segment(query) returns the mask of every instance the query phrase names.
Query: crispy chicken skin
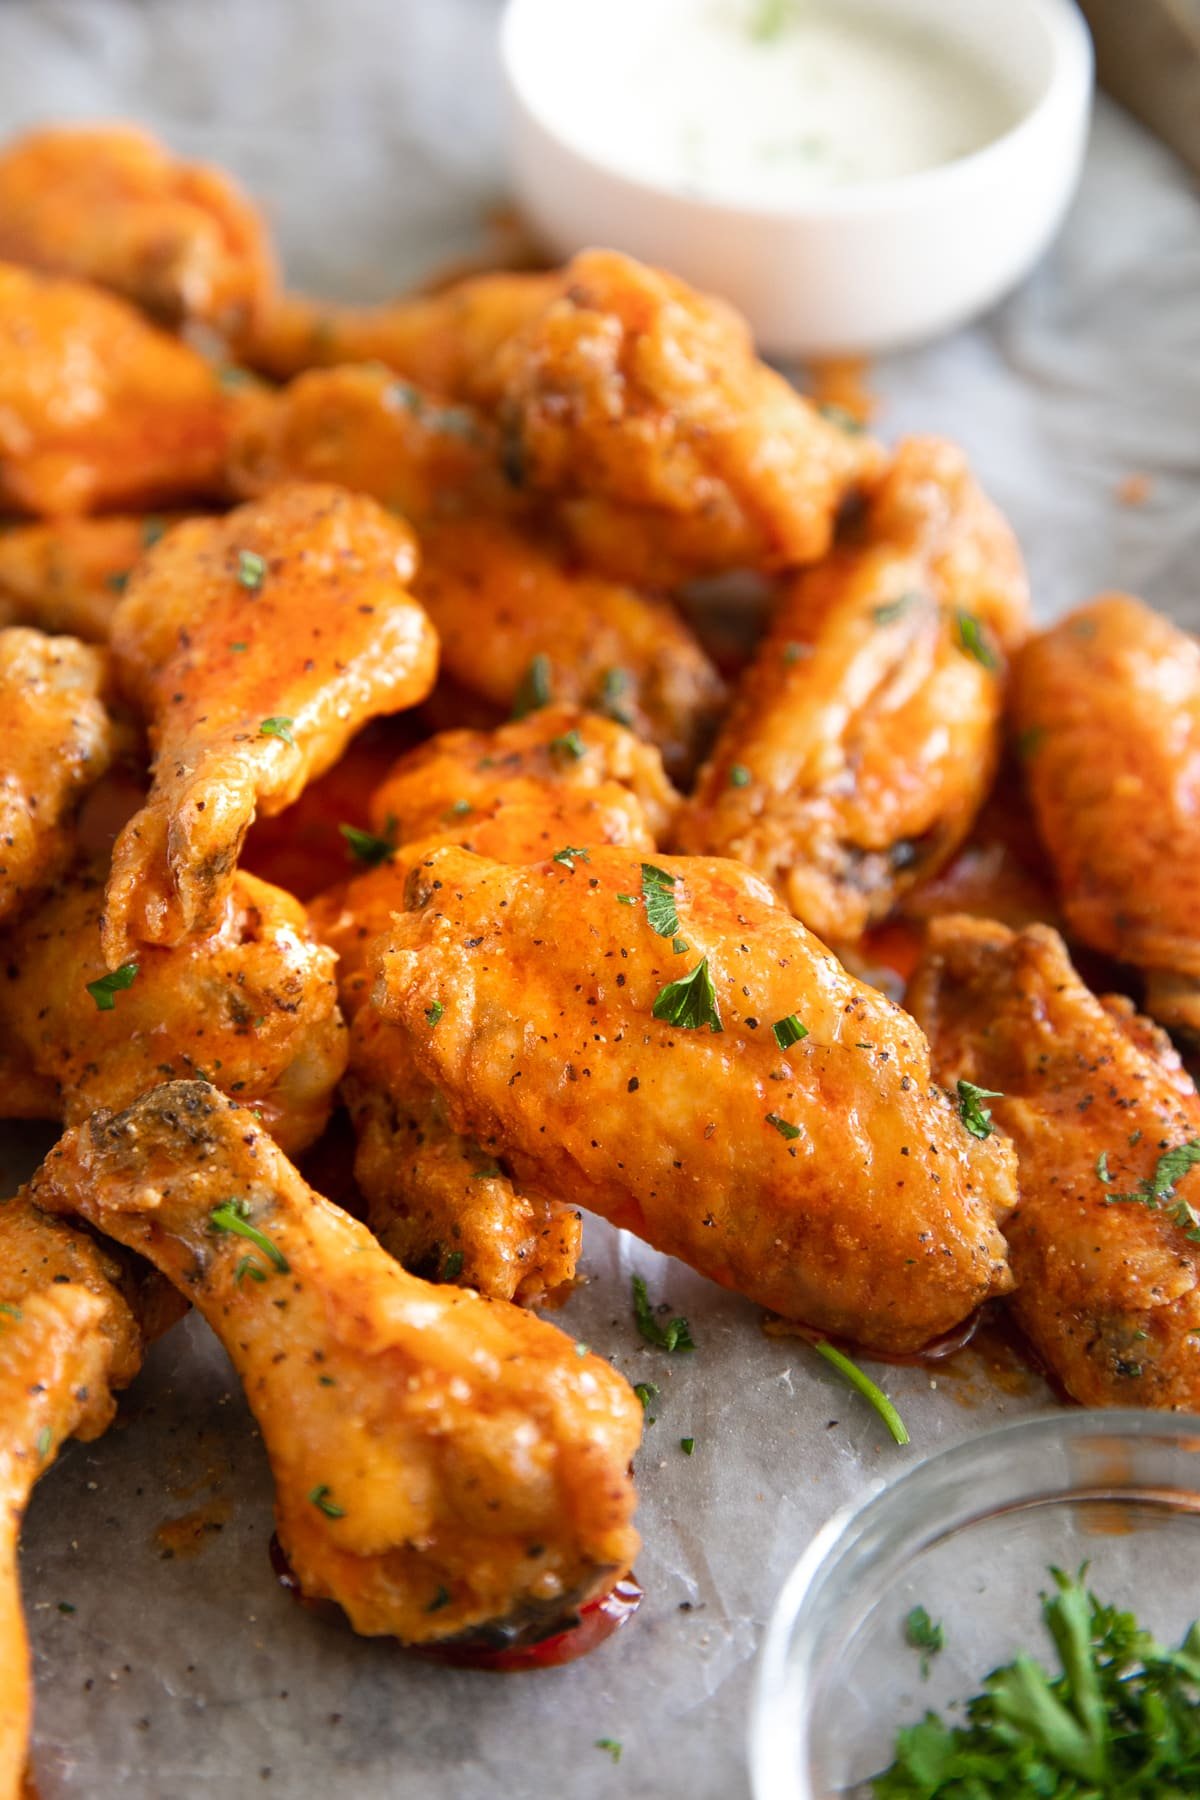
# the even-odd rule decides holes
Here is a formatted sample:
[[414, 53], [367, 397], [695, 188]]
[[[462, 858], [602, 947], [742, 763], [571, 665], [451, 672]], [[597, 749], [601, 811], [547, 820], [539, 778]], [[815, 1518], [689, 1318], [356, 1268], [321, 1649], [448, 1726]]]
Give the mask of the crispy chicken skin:
[[[676, 800], [656, 752], [614, 722], [567, 707], [548, 707], [490, 733], [448, 731], [408, 754], [376, 792], [369, 807], [373, 826], [407, 848], [313, 904], [313, 927], [339, 954], [339, 978], [346, 1015], [357, 1016], [369, 994], [369, 946], [404, 906], [408, 873], [433, 842], [454, 843], [504, 862], [539, 862], [569, 845], [621, 844], [651, 853]], [[561, 1296], [574, 1276], [581, 1240], [580, 1216], [573, 1206], [523, 1194], [497, 1165], [494, 1154], [454, 1131], [438, 1093], [412, 1069], [399, 1078], [395, 1034], [369, 1014], [353, 1033], [354, 1062], [345, 1090], [358, 1139], [355, 1176], [368, 1201], [368, 1223], [385, 1247], [412, 1269], [457, 1279], [491, 1297], [538, 1305]]]
[[269, 308], [245, 355], [253, 368], [283, 381], [316, 366], [378, 362], [433, 394], [489, 406], [497, 399], [493, 366], [496, 351], [518, 329], [529, 322], [562, 288], [558, 273], [493, 271], [458, 281], [436, 293], [408, 295], [371, 307], [317, 301], [295, 294], [282, 294]]
[[992, 782], [1000, 744], [1005, 648], [1019, 641], [1026, 616], [1027, 588], [1017, 546], [1005, 522], [979, 490], [960, 451], [937, 439], [906, 440], [861, 521], [824, 563], [797, 576], [783, 593], [766, 638], [743, 677], [712, 756], [678, 825], [677, 842], [686, 852], [735, 856], [763, 875], [808, 927], [832, 942], [850, 942], [890, 911], [904, 890], [945, 862], [964, 838]]
[[[200, 1082], [158, 1088], [123, 1114], [96, 1113], [53, 1150], [32, 1184], [33, 1199], [53, 1211], [76, 1212], [152, 1260], [202, 1311], [232, 1356], [263, 1434], [274, 1474], [279, 1538], [306, 1596], [337, 1600], [357, 1631], [416, 1643], [450, 1639], [491, 1626], [545, 1625], [611, 1585], [629, 1566], [637, 1546], [628, 1463], [641, 1437], [641, 1406], [621, 1376], [553, 1327], [520, 1310], [452, 1286], [431, 1286], [404, 1272], [361, 1225], [310, 1189], [252, 1117]], [[252, 1239], [221, 1226], [221, 1218], [250, 1228]]]
[[104, 775], [114, 752], [114, 731], [104, 703], [108, 664], [104, 653], [70, 638], [51, 638], [33, 630], [16, 627], [0, 631], [0, 921], [8, 921], [65, 866], [74, 849], [73, 820], [85, 793]]
[[71, 276], [113, 289], [170, 327], [198, 321], [236, 339], [257, 321], [274, 289], [274, 265], [264, 222], [253, 205], [228, 175], [213, 167], [179, 161], [150, 134], [132, 124], [111, 124], [38, 128], [11, 140], [0, 156], [0, 258], [56, 274]]
[[[980, 1145], [969, 1137], [948, 1097], [930, 1081], [926, 1044], [913, 1021], [879, 993], [854, 980], [749, 870], [721, 860], [655, 859], [672, 876], [683, 952], [652, 930], [643, 904], [641, 859], [625, 849], [595, 849], [569, 866], [505, 867], [456, 849], [439, 849], [424, 859], [410, 881], [409, 905], [375, 946], [372, 1008], [395, 1028], [401, 1080], [411, 1063], [441, 1093], [451, 1124], [490, 1150], [526, 1193], [566, 1196], [777, 1312], [888, 1352], [915, 1350], [961, 1320], [982, 1300], [1010, 1286], [999, 1223], [1016, 1199], [1011, 1152], [998, 1141]], [[708, 968], [722, 1029], [711, 1031], [701, 1004], [690, 1027], [656, 1020], [653, 1005], [666, 984], [690, 976], [699, 999]], [[795, 1014], [809, 1035], [781, 1050], [773, 1027]]]
[[962, 1078], [1004, 1094], [986, 1103], [1018, 1151], [1021, 1200], [1006, 1229], [1016, 1287], [1009, 1302], [1029, 1339], [1070, 1395], [1085, 1405], [1139, 1405], [1195, 1411], [1200, 1404], [1200, 1250], [1191, 1206], [1200, 1206], [1200, 1169], [1161, 1183], [1160, 1158], [1179, 1145], [1200, 1143], [1200, 1099], [1164, 1034], [1119, 998], [1098, 999], [1082, 984], [1057, 933], [1036, 923], [1017, 933], [995, 923], [957, 915], [931, 923], [927, 951], [909, 990], [909, 1004], [929, 1036], [935, 1070], [946, 1083]]
[[82, 870], [67, 878], [36, 912], [0, 942], [0, 1116], [60, 1118], [71, 1125], [99, 1106], [121, 1108], [156, 1083], [202, 1072], [259, 1114], [264, 1125], [290, 1154], [310, 1145], [325, 1126], [347, 1058], [346, 1032], [337, 1005], [334, 952], [312, 938], [303, 908], [291, 896], [239, 870], [222, 902], [214, 929], [171, 948], [144, 946], [138, 950], [137, 978], [102, 1011], [87, 988], [105, 975], [100, 928], [104, 890], [103, 872]]
[[285, 479], [334, 480], [402, 512], [421, 533], [421, 561], [414, 588], [440, 633], [445, 671], [468, 690], [507, 711], [536, 657], [546, 658], [548, 687], [556, 700], [603, 706], [660, 747], [673, 774], [690, 770], [706, 744], [723, 697], [723, 684], [693, 634], [673, 609], [627, 586], [595, 576], [562, 554], [499, 474], [499, 443], [491, 425], [478, 413], [441, 404], [381, 369], [350, 367], [311, 372], [283, 391], [247, 402], [231, 451], [231, 480], [241, 493], [264, 493]]
[[229, 424], [240, 403], [223, 393], [217, 374], [196, 351], [150, 324], [127, 302], [79, 282], [41, 275], [0, 262], [0, 508], [48, 516], [153, 506], [202, 495], [221, 497]]
[[104, 1306], [95, 1296], [74, 1286], [61, 1286], [0, 1312], [0, 1800], [22, 1800], [32, 1703], [29, 1657], [21, 1604], [17, 1549], [20, 1527], [35, 1480], [53, 1461], [60, 1443], [83, 1423], [105, 1396], [109, 1344], [96, 1328]]
[[0, 530], [0, 624], [23, 623], [49, 633], [67, 633], [94, 644], [108, 643], [113, 617], [132, 568], [147, 547], [160, 537], [168, 521], [157, 515], [63, 518]]
[[131, 957], [140, 943], [177, 944], [190, 933], [213, 929], [231, 882], [244, 835], [258, 809], [277, 814], [338, 758], [357, 728], [371, 718], [416, 704], [432, 687], [438, 654], [434, 630], [409, 590], [416, 554], [412, 533], [370, 500], [330, 487], [297, 484], [217, 519], [188, 520], [167, 533], [137, 567], [113, 623], [112, 643], [118, 675], [147, 720], [155, 757], [152, 793], [117, 840], [106, 902], [103, 949], [112, 968]]
[[1141, 968], [1147, 975], [1147, 1003], [1162, 1023], [1200, 1033], [1200, 646], [1192, 636], [1130, 596], [1109, 593], [1088, 603], [1028, 643], [1013, 667], [1012, 710], [1028, 790], [1040, 833], [1051, 859], [1068, 928], [1083, 943]]
[[590, 565], [622, 579], [663, 586], [733, 568], [780, 569], [813, 561], [826, 553], [842, 501], [880, 468], [884, 453], [869, 437], [832, 425], [782, 377], [756, 358], [746, 322], [725, 304], [614, 251], [589, 249], [562, 271], [562, 293], [497, 350], [494, 372], [506, 470], [517, 487], [553, 499], [563, 523]]

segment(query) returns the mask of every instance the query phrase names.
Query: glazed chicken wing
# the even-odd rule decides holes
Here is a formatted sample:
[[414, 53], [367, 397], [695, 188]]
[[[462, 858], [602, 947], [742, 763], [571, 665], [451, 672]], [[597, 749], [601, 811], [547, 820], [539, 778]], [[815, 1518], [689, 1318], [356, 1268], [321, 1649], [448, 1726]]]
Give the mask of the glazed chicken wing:
[[263, 219], [233, 181], [217, 168], [180, 162], [146, 131], [125, 123], [35, 129], [11, 141], [0, 157], [0, 258], [111, 288], [172, 327], [198, 321], [236, 339], [258, 320], [274, 288], [273, 262]]
[[645, 865], [627, 849], [599, 849], [531, 867], [509, 868], [451, 848], [426, 856], [409, 883], [409, 907], [376, 944], [372, 1007], [395, 1029], [400, 1069], [414, 1066], [440, 1093], [452, 1126], [490, 1149], [525, 1192], [570, 1198], [777, 1312], [885, 1351], [914, 1350], [1010, 1284], [999, 1223], [1016, 1198], [1008, 1148], [971, 1139], [948, 1098], [930, 1082], [926, 1044], [914, 1022], [878, 992], [854, 980], [750, 871], [728, 861], [676, 858]]
[[105, 773], [114, 752], [114, 730], [103, 701], [108, 665], [104, 653], [70, 638], [51, 638], [31, 629], [0, 629], [0, 921], [10, 920], [30, 897], [49, 883], [74, 852], [73, 820], [84, 795]]
[[357, 728], [370, 718], [416, 704], [433, 684], [437, 652], [434, 630], [408, 589], [416, 560], [412, 533], [368, 499], [328, 487], [295, 485], [217, 519], [196, 519], [177, 526], [150, 550], [132, 578], [113, 623], [112, 642], [118, 673], [147, 718], [155, 759], [151, 796], [117, 839], [107, 895], [103, 945], [111, 968], [129, 959], [139, 943], [177, 944], [189, 933], [213, 930], [230, 885], [242, 841], [257, 809], [278, 813], [337, 759]]
[[0, 1800], [19, 1800], [27, 1791], [24, 1779], [31, 1710], [29, 1658], [21, 1603], [17, 1551], [20, 1526], [33, 1484], [54, 1459], [61, 1442], [75, 1430], [88, 1434], [88, 1423], [103, 1406], [110, 1347], [98, 1327], [104, 1304], [87, 1291], [67, 1284], [0, 1307]]
[[614, 251], [582, 252], [562, 273], [562, 293], [498, 350], [494, 365], [506, 469], [517, 487], [553, 499], [560, 517], [588, 563], [621, 579], [661, 586], [733, 568], [780, 569], [812, 561], [826, 553], [842, 501], [881, 468], [882, 451], [869, 437], [829, 422], [782, 377], [756, 358], [746, 323], [725, 304]]
[[240, 871], [235, 874], [212, 929], [170, 948], [142, 946], [128, 987], [108, 983], [101, 943], [104, 879], [102, 872], [82, 870], [65, 880], [31, 918], [0, 940], [0, 1116], [60, 1118], [74, 1124], [98, 1106], [121, 1107], [161, 1081], [201, 1073], [254, 1110], [284, 1149], [293, 1154], [313, 1141], [325, 1126], [347, 1058], [346, 1032], [337, 1007], [334, 952], [313, 940], [303, 908], [290, 896]]
[[1128, 596], [1113, 593], [1094, 600], [1030, 641], [1014, 665], [1012, 707], [1026, 780], [1041, 835], [1053, 865], [1068, 927], [1083, 943], [1145, 970], [1147, 1005], [1163, 1023], [1200, 1035], [1200, 644], [1167, 619]]
[[359, 1223], [310, 1190], [253, 1118], [202, 1083], [176, 1083], [157, 1089], [123, 1114], [98, 1113], [63, 1139], [31, 1184], [34, 1200], [54, 1211], [77, 1212], [154, 1261], [202, 1311], [229, 1350], [261, 1428], [274, 1475], [279, 1539], [306, 1596], [336, 1600], [360, 1633], [428, 1643], [489, 1629], [544, 1635], [546, 1626], [626, 1572], [637, 1546], [628, 1463], [641, 1435], [641, 1406], [621, 1376], [551, 1326], [517, 1309], [452, 1286], [432, 1287], [405, 1273]]
[[687, 772], [703, 748], [724, 693], [720, 679], [692, 633], [673, 609], [621, 584], [583, 572], [556, 549], [499, 475], [499, 446], [490, 424], [465, 408], [443, 406], [377, 368], [338, 368], [305, 375], [280, 394], [259, 398], [245, 408], [231, 454], [231, 480], [242, 493], [264, 493], [285, 479], [335, 480], [404, 513], [421, 532], [421, 564], [414, 589], [439, 630], [445, 671], [466, 689], [507, 710], [536, 669], [545, 697], [604, 709], [659, 745], [672, 773]]
[[224, 465], [229, 427], [239, 403], [224, 393], [216, 372], [193, 349], [151, 325], [127, 302], [78, 282], [39, 275], [0, 262], [0, 507], [41, 515], [62, 515], [109, 509], [147, 507], [202, 495], [220, 498], [224, 490]]
[[310, 300], [296, 294], [283, 294], [271, 305], [246, 354], [252, 366], [280, 381], [317, 366], [377, 362], [434, 394], [488, 406], [497, 399], [493, 366], [496, 351], [512, 334], [538, 314], [562, 288], [558, 273], [493, 271], [458, 281], [438, 292], [406, 296], [374, 306], [355, 306]]
[[169, 521], [158, 516], [115, 516], [64, 518], [0, 530], [0, 624], [23, 623], [48, 633], [68, 633], [90, 643], [108, 643], [112, 620], [132, 568], [144, 551], [160, 537]]
[[[676, 799], [656, 752], [611, 721], [566, 707], [548, 707], [490, 733], [447, 732], [407, 755], [373, 797], [370, 812], [379, 837], [362, 848], [377, 856], [389, 842], [409, 846], [313, 904], [314, 929], [339, 953], [339, 979], [346, 1014], [357, 1017], [369, 990], [369, 947], [404, 904], [409, 871], [432, 842], [455, 843], [505, 862], [538, 862], [569, 846], [621, 843], [650, 853]], [[533, 1304], [556, 1298], [573, 1279], [580, 1246], [580, 1214], [562, 1201], [528, 1196], [497, 1166], [494, 1153], [454, 1131], [438, 1093], [411, 1068], [400, 1078], [394, 1034], [370, 1014], [355, 1029], [353, 1066], [345, 1089], [358, 1138], [355, 1177], [368, 1202], [368, 1222], [380, 1241], [409, 1268], [462, 1282], [492, 1297]]]
[[1014, 1142], [1019, 1156], [1020, 1204], [1005, 1228], [1016, 1287], [1009, 1303], [1034, 1346], [1072, 1397], [1088, 1405], [1140, 1405], [1196, 1411], [1200, 1397], [1200, 1211], [1200, 1098], [1165, 1036], [1121, 999], [1096, 999], [1078, 977], [1056, 932], [1037, 924], [1016, 933], [998, 924], [959, 915], [932, 922], [927, 953], [910, 989], [910, 1005], [929, 1036], [935, 1070], [943, 1081], [965, 1080], [996, 1092], [985, 1099], [997, 1124]]
[[782, 596], [766, 638], [744, 676], [694, 798], [679, 818], [679, 846], [692, 853], [731, 855], [758, 871], [812, 930], [834, 942], [850, 942], [891, 910], [901, 892], [945, 862], [964, 838], [992, 780], [999, 750], [1005, 650], [1019, 640], [1026, 616], [1027, 587], [1012, 532], [978, 488], [960, 451], [936, 439], [912, 439], [903, 444], [861, 522], [824, 563], [797, 576]]

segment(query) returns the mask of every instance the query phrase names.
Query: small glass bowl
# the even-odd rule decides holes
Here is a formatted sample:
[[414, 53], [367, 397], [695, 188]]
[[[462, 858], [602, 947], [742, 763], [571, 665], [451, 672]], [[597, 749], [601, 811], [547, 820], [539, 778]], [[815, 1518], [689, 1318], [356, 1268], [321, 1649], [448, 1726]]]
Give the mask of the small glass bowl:
[[[1061, 1413], [1015, 1421], [933, 1456], [861, 1504], [842, 1510], [818, 1533], [786, 1582], [767, 1630], [752, 1703], [750, 1760], [754, 1800], [831, 1800], [835, 1796], [871, 1796], [871, 1777], [890, 1765], [897, 1729], [977, 1694], [984, 1676], [1023, 1649], [1054, 1665], [1041, 1619], [1039, 1595], [1051, 1586], [1051, 1565], [1075, 1573], [1087, 1563], [1089, 1585], [1101, 1599], [1131, 1609], [1162, 1641], [1178, 1643], [1200, 1609], [1200, 1416], [1129, 1410]], [[926, 1660], [905, 1641], [905, 1619], [917, 1605], [944, 1627], [945, 1648]]]

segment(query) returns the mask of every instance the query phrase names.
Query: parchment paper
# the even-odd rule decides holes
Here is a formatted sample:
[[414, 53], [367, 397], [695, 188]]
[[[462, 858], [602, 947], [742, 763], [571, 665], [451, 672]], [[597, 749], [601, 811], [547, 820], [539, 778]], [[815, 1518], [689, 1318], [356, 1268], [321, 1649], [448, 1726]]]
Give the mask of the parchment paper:
[[[156, 1350], [106, 1439], [69, 1449], [34, 1497], [22, 1565], [38, 1685], [36, 1770], [43, 1800], [178, 1800], [205, 1795], [483, 1800], [657, 1796], [743, 1800], [745, 1710], [753, 1656], [770, 1606], [793, 1559], [829, 1511], [939, 1446], [1049, 1398], [1035, 1381], [996, 1387], [973, 1351], [951, 1371], [878, 1369], [910, 1424], [912, 1448], [896, 1451], [871, 1413], [798, 1343], [764, 1341], [755, 1310], [589, 1219], [583, 1288], [562, 1317], [568, 1329], [662, 1392], [638, 1462], [646, 1599], [638, 1620], [589, 1660], [558, 1672], [510, 1678], [442, 1671], [309, 1617], [275, 1586], [267, 1561], [271, 1491], [262, 1449], [224, 1357], [201, 1322], [190, 1319]], [[381, 295], [476, 242], [484, 209], [503, 195], [491, 0], [7, 0], [0, 8], [0, 130], [52, 115], [135, 115], [183, 150], [228, 163], [268, 204], [293, 282], [348, 295]], [[1179, 166], [1128, 121], [1101, 104], [1082, 192], [1059, 245], [1024, 290], [979, 327], [874, 370], [884, 434], [926, 429], [959, 437], [1022, 536], [1042, 617], [1109, 585], [1129, 588], [1196, 625], [1200, 617], [1200, 207]], [[693, 1323], [696, 1355], [668, 1357], [639, 1343], [627, 1300], [632, 1266]], [[160, 1526], [194, 1513], [200, 1552], [165, 1556]], [[1152, 480], [1146, 505], [1118, 505], [1117, 484], [1138, 471]], [[21, 1173], [24, 1132], [5, 1139], [9, 1178]], [[594, 1742], [602, 1737], [622, 1742], [619, 1767]]]

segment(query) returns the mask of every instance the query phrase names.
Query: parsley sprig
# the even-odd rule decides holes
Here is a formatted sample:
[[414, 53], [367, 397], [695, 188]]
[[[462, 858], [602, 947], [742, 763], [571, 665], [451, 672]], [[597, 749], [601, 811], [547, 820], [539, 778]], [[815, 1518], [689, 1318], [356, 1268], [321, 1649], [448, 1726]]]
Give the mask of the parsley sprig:
[[[277, 1271], [285, 1274], [290, 1271], [290, 1265], [285, 1255], [272, 1240], [250, 1222], [248, 1206], [244, 1200], [233, 1198], [213, 1209], [210, 1215], [210, 1224], [215, 1231], [234, 1234], [245, 1238], [264, 1254]], [[240, 1286], [240, 1274], [237, 1278]]]
[[657, 1020], [689, 1030], [698, 1029], [706, 1024], [713, 1033], [723, 1032], [723, 1026], [706, 955], [695, 968], [678, 980], [666, 984], [658, 993], [652, 1007], [652, 1015]]
[[115, 994], [131, 987], [139, 972], [139, 964], [135, 961], [130, 961], [86, 984], [86, 991], [90, 995], [99, 1011], [110, 1011], [115, 1009]]
[[958, 1109], [961, 1121], [968, 1133], [979, 1140], [986, 1140], [995, 1129], [990, 1109], [982, 1103], [986, 1100], [1005, 1097], [1000, 1091], [986, 1089], [960, 1078], [957, 1082]]
[[673, 1318], [665, 1326], [658, 1320], [650, 1304], [645, 1279], [635, 1274], [632, 1279], [632, 1294], [635, 1320], [639, 1333], [646, 1342], [669, 1352], [693, 1351], [696, 1347], [691, 1335], [688, 1321], [682, 1317]]
[[[1183, 1230], [1190, 1241], [1200, 1243], [1200, 1216], [1188, 1201], [1175, 1195], [1176, 1185], [1190, 1169], [1200, 1163], [1200, 1139], [1193, 1139], [1166, 1152], [1159, 1158], [1153, 1176], [1143, 1179], [1133, 1191], [1106, 1193], [1105, 1204], [1132, 1203], [1142, 1205], [1153, 1211], [1162, 1210]], [[1102, 1181], [1112, 1180], [1107, 1171], [1107, 1153], [1103, 1153], [1097, 1164], [1097, 1174]]]
[[1026, 1652], [986, 1677], [982, 1692], [966, 1702], [966, 1724], [949, 1725], [933, 1712], [898, 1733], [894, 1762], [870, 1784], [876, 1800], [1015, 1800], [1020, 1795], [1056, 1800], [1179, 1800], [1200, 1793], [1200, 1623], [1193, 1623], [1177, 1650], [1164, 1647], [1128, 1613], [1101, 1602], [1084, 1585], [1086, 1566], [1076, 1578], [1051, 1568], [1055, 1591], [1042, 1596], [1042, 1616], [1057, 1654], [1058, 1668], [1051, 1672]]
[[679, 921], [675, 898], [676, 877], [653, 864], [641, 863], [641, 885], [647, 923], [659, 937], [673, 938], [679, 933]]

